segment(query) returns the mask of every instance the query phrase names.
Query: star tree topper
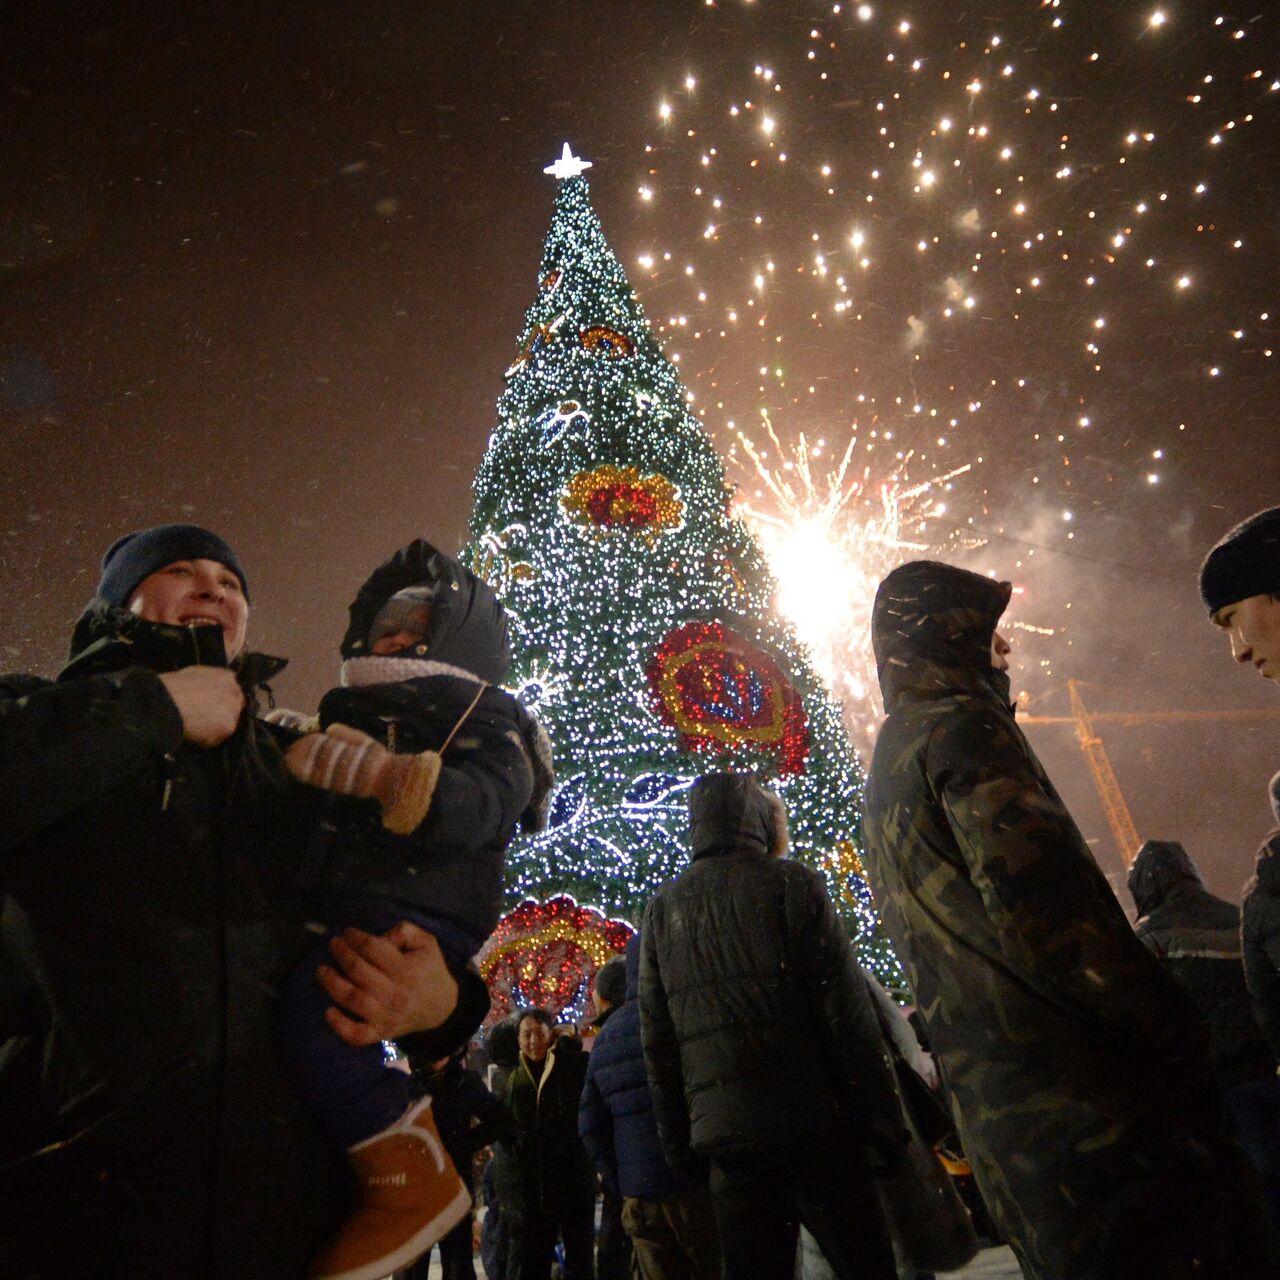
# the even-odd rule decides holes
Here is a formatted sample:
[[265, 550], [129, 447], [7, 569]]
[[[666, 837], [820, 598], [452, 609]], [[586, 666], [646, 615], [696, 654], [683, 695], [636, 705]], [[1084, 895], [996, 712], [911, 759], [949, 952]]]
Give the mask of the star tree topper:
[[585, 161], [573, 155], [569, 144], [565, 141], [560, 158], [552, 164], [545, 167], [543, 171], [559, 180], [563, 180], [580, 175], [586, 169], [592, 167], [592, 162]]

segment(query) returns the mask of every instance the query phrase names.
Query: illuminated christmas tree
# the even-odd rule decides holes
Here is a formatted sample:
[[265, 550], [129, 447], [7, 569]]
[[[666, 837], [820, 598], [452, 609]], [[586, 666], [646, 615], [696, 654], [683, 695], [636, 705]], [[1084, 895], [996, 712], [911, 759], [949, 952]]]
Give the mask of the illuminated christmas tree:
[[510, 903], [565, 893], [637, 925], [651, 893], [688, 863], [686, 790], [699, 773], [722, 765], [754, 773], [780, 790], [790, 815], [792, 854], [821, 869], [865, 961], [885, 977], [896, 977], [897, 965], [879, 929], [858, 856], [862, 777], [837, 712], [773, 603], [775, 587], [760, 551], [735, 511], [720, 459], [698, 422], [591, 207], [583, 168], [568, 149], [549, 170], [560, 182], [533, 301], [498, 409], [499, 423], [477, 474], [468, 561], [498, 589], [514, 620], [518, 692], [542, 717], [554, 744], [558, 782], [547, 831], [515, 840], [508, 854]]

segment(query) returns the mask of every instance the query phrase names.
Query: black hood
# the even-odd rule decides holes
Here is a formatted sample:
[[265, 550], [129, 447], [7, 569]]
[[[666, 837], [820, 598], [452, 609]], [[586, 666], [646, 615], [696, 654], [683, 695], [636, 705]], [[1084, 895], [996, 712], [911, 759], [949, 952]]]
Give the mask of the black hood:
[[745, 853], [768, 854], [774, 842], [775, 826], [774, 808], [768, 796], [755, 780], [747, 775], [726, 772], [703, 775], [695, 781], [689, 792], [690, 829], [693, 858], [712, 853]]
[[1148, 840], [1141, 847], [1129, 871], [1127, 883], [1140, 916], [1148, 915], [1162, 904], [1171, 891], [1180, 884], [1188, 883], [1203, 887], [1203, 880], [1194, 863], [1181, 844], [1173, 841]]
[[422, 539], [416, 539], [375, 570], [361, 588], [349, 611], [351, 620], [340, 649], [344, 658], [369, 656], [368, 638], [375, 616], [390, 597], [404, 588], [426, 585], [433, 589], [431, 616], [423, 643], [408, 656], [441, 662], [466, 670], [493, 685], [506, 681], [511, 660], [507, 616], [494, 591], [469, 570]]
[[628, 941], [625, 952], [626, 972], [626, 1002], [638, 999], [641, 961], [641, 951], [640, 934], [637, 930]]
[[1009, 676], [992, 668], [991, 648], [996, 625], [1008, 604], [1012, 588], [1009, 582], [1000, 582], [941, 562], [917, 561], [896, 568], [880, 584], [873, 609], [872, 640], [886, 713], [891, 712], [899, 699], [909, 693], [922, 698], [941, 698], [959, 692], [993, 692], [1005, 706], [1009, 704]]

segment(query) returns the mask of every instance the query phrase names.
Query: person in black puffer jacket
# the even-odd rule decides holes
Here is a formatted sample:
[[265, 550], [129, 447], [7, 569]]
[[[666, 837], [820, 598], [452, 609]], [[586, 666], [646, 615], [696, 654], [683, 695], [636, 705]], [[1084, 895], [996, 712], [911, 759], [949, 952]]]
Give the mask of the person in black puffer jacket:
[[715, 1223], [706, 1186], [706, 1167], [677, 1173], [666, 1163], [654, 1118], [653, 1101], [647, 1081], [641, 1035], [639, 998], [640, 935], [630, 938], [626, 953], [626, 998], [599, 1033], [589, 1059], [579, 1115], [579, 1131], [607, 1189], [623, 1198], [623, 1222], [634, 1246], [636, 1264], [643, 1280], [715, 1280], [720, 1269]]
[[690, 1173], [698, 1155], [711, 1160], [710, 1186], [726, 1280], [784, 1280], [792, 1275], [800, 1222], [810, 1230], [839, 1277], [892, 1280], [896, 1273], [885, 1222], [871, 1181], [874, 1163], [896, 1164], [905, 1154], [907, 1134], [871, 999], [818, 872], [779, 856], [785, 849], [785, 822], [780, 803], [748, 777], [724, 772], [700, 777], [689, 794], [693, 861], [678, 879], [659, 890], [646, 909], [642, 929], [640, 1012], [646, 1067], [664, 1153], [672, 1168]]
[[1149, 840], [1140, 848], [1128, 875], [1128, 885], [1140, 916], [1134, 927], [1138, 937], [1164, 964], [1190, 997], [1209, 1028], [1209, 1045], [1214, 1074], [1234, 1122], [1236, 1136], [1265, 1182], [1273, 1221], [1280, 1229], [1280, 1082], [1276, 1076], [1276, 1060], [1256, 1022], [1242, 962], [1240, 910], [1208, 892], [1195, 865], [1179, 842]]

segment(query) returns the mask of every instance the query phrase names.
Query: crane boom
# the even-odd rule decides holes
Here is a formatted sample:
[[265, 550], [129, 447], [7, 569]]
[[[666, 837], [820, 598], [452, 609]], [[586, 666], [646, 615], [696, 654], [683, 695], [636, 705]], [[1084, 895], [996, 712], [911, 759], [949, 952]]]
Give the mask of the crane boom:
[[1094, 729], [1093, 719], [1080, 693], [1078, 683], [1073, 679], [1068, 681], [1068, 690], [1078, 738], [1086, 759], [1110, 826], [1126, 868], [1132, 864], [1141, 844], [1133, 819], [1102, 741]]

